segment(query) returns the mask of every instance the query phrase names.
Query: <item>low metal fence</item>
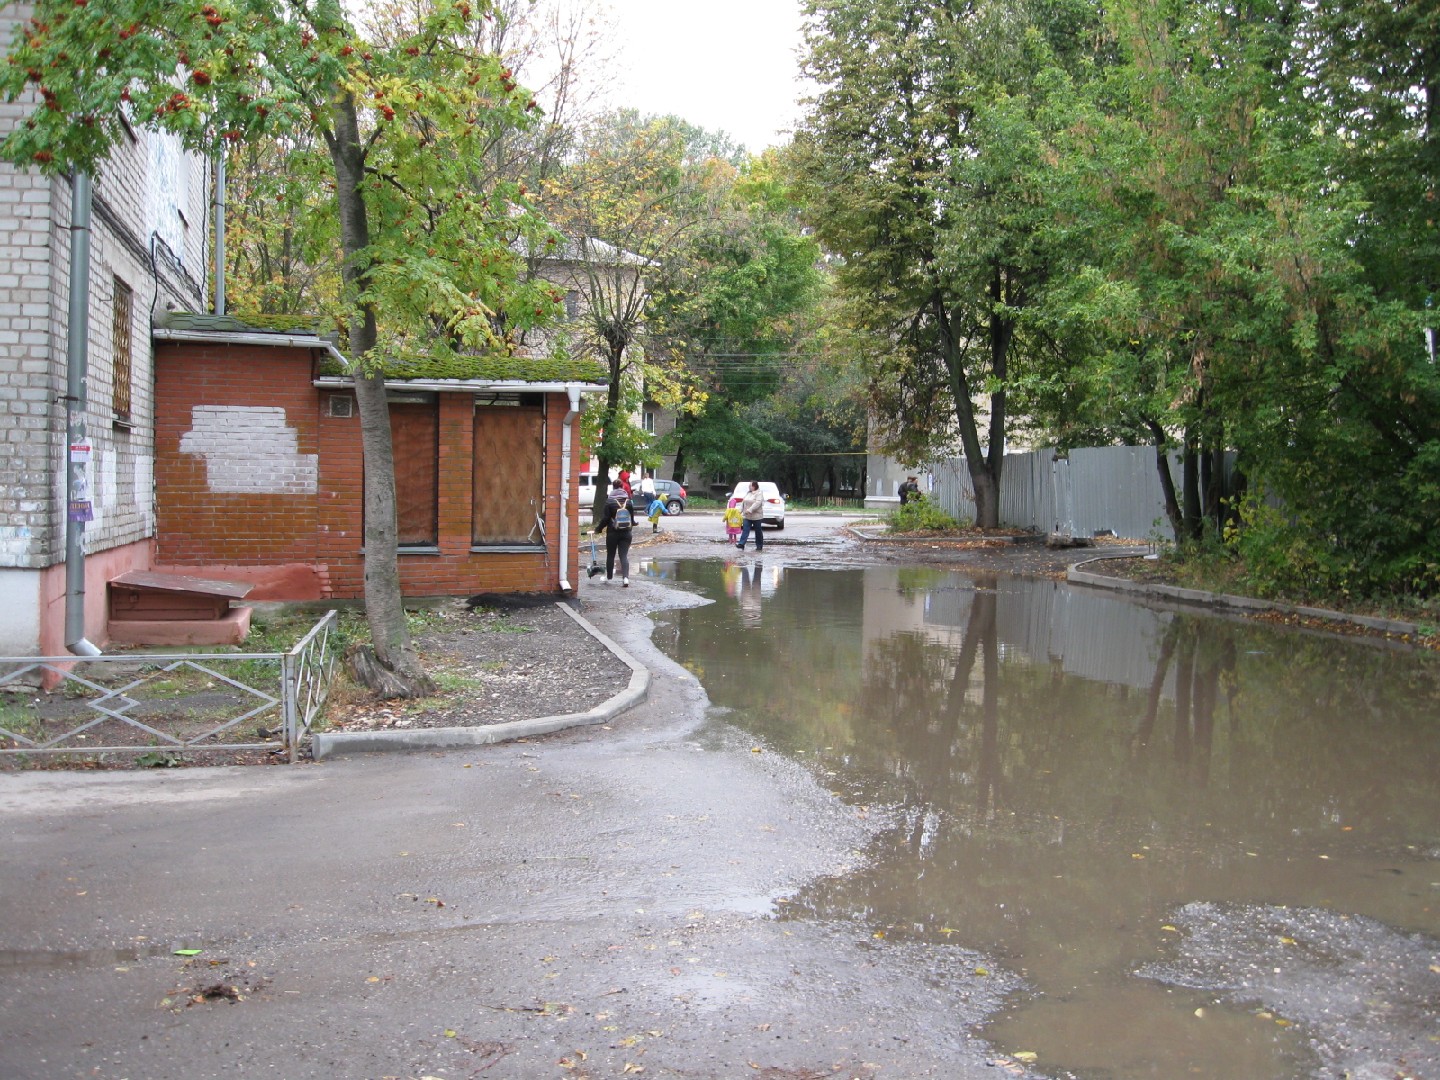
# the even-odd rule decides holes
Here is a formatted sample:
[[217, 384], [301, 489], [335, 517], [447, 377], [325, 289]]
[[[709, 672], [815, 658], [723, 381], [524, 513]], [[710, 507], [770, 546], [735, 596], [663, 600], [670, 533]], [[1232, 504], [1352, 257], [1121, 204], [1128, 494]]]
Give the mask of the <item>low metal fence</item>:
[[268, 751], [297, 761], [302, 743], [323, 711], [338, 662], [338, 613], [332, 609], [287, 652], [130, 653], [95, 656], [0, 657], [0, 755], [153, 755], [157, 765], [170, 755], [187, 752]]

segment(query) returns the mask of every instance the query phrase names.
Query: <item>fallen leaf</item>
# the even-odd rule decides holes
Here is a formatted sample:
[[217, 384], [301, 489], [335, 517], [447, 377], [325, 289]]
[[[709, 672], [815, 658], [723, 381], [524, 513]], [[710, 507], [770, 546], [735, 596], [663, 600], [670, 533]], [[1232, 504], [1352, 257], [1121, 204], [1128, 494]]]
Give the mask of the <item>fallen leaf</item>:
[[173, 951], [173, 955], [191, 957], [199, 955], [204, 951], [200, 949], [177, 949]]
[[444, 1029], [444, 1036], [447, 1038], [453, 1038], [457, 1037], [457, 1032], [453, 1029]]
[[1034, 1063], [1038, 1058], [1037, 1052], [1028, 1051], [1018, 1051], [1012, 1055], [1016, 1060], [1028, 1063]]

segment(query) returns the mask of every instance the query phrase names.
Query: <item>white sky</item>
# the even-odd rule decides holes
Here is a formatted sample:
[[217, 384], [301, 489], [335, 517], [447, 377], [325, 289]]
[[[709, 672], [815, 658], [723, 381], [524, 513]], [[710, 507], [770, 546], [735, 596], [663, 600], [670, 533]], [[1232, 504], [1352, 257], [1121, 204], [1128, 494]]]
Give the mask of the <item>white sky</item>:
[[655, 114], [671, 113], [710, 131], [722, 130], [753, 153], [785, 141], [800, 112], [795, 100], [800, 94], [796, 54], [800, 41], [799, 0], [607, 0], [613, 12], [620, 53], [618, 78], [610, 90], [611, 103]]

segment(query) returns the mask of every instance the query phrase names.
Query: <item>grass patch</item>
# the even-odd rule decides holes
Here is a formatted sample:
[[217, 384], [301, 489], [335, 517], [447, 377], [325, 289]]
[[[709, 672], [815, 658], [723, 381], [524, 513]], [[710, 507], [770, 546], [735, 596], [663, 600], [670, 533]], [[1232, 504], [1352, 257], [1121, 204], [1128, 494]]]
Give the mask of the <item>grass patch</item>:
[[1258, 585], [1242, 557], [1210, 546], [1190, 551], [1169, 548], [1153, 559], [1137, 558], [1107, 560], [1098, 566], [1098, 572], [1148, 584], [1162, 584], [1217, 593], [1266, 599], [1283, 603], [1320, 608], [1346, 614], [1374, 617], [1415, 623], [1420, 636], [1429, 647], [1440, 647], [1440, 600], [1409, 597], [1359, 597], [1343, 592], [1318, 593], [1275, 589]]

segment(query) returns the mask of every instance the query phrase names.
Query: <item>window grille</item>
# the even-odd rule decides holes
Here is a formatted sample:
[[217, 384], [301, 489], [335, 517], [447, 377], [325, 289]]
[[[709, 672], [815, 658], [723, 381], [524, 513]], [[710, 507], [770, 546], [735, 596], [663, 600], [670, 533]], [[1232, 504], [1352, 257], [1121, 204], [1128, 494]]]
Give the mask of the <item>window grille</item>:
[[131, 419], [133, 374], [132, 351], [133, 290], [118, 276], [113, 279], [112, 344], [112, 411], [115, 419], [128, 423]]

